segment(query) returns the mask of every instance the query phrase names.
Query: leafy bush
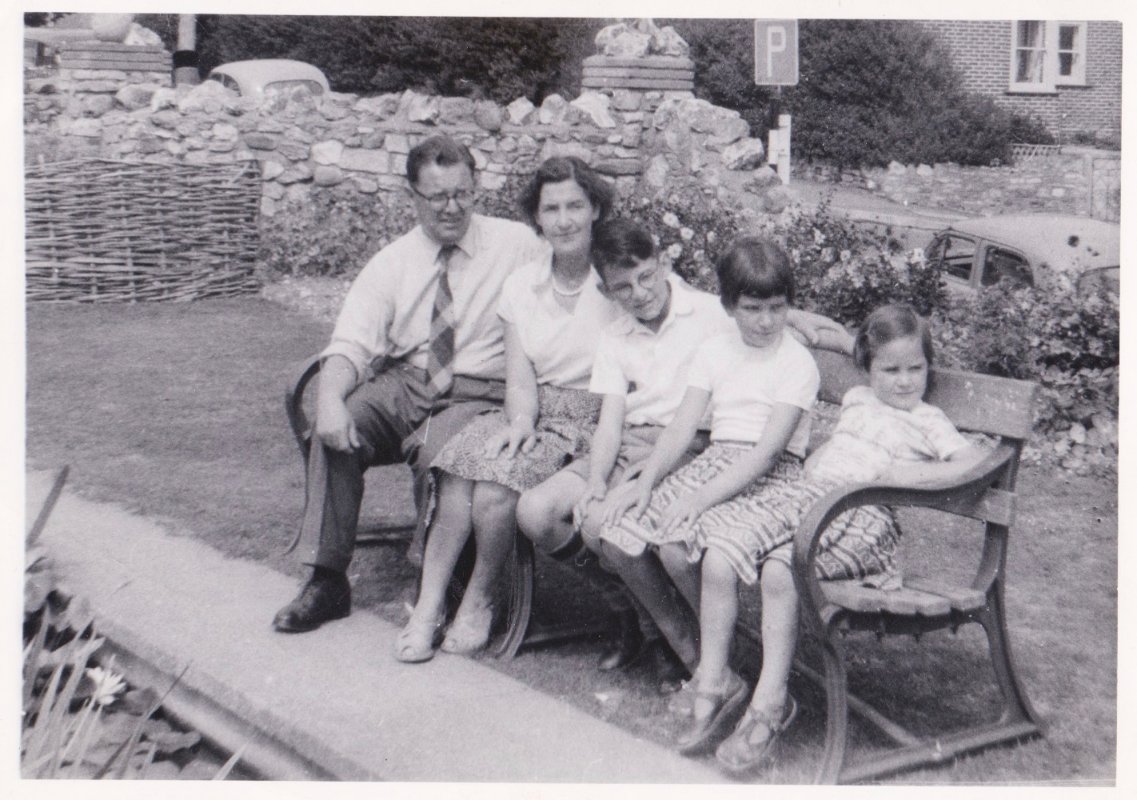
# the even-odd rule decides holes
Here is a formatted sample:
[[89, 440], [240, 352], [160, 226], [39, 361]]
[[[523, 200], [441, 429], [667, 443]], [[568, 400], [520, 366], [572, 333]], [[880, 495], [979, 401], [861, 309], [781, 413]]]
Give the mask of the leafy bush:
[[449, 96], [488, 97], [504, 104], [524, 95], [537, 104], [549, 93], [574, 94], [579, 91], [582, 59], [593, 52], [592, 39], [603, 23], [599, 20], [577, 19], [354, 16], [199, 15], [199, 50], [203, 72], [223, 62], [253, 58], [286, 57], [311, 62], [325, 71], [333, 90], [365, 94], [410, 89]]
[[[314, 189], [302, 198], [282, 200], [273, 216], [259, 215], [260, 228], [258, 264], [271, 275], [308, 276], [354, 276], [376, 252], [415, 226], [415, 216], [410, 202], [397, 193], [362, 194], [346, 183], [332, 188]], [[515, 219], [521, 218], [516, 199], [521, 178], [510, 178], [502, 190], [480, 194], [476, 208], [481, 213]]]
[[260, 250], [257, 261], [270, 273], [332, 276], [355, 273], [381, 248], [414, 226], [413, 212], [407, 202], [389, 198], [384, 194], [365, 195], [347, 187], [335, 187], [330, 189], [314, 190], [304, 199], [285, 199], [272, 216], [260, 215]]
[[955, 365], [975, 371], [1037, 381], [1041, 386], [1038, 428], [1045, 432], [1065, 431], [1078, 424], [1084, 428], [1102, 428], [1093, 420], [1103, 414], [1115, 417], [1119, 402], [1120, 312], [1118, 296], [1101, 287], [1078, 292], [1067, 276], [1052, 276], [1037, 287], [988, 287], [974, 298], [957, 300], [938, 322], [940, 348]]
[[671, 263], [673, 270], [691, 284], [706, 291], [718, 292], [714, 265], [721, 251], [748, 229], [740, 214], [717, 199], [714, 194], [697, 187], [681, 187], [659, 197], [639, 193], [620, 199], [613, 211], [614, 215], [634, 219], [649, 230], [659, 253]]
[[[1006, 164], [1010, 142], [1050, 143], [1052, 139], [1040, 123], [998, 107], [989, 99], [964, 91], [961, 76], [936, 36], [914, 22], [891, 20], [803, 20], [799, 26], [800, 84], [784, 89], [784, 109], [794, 115], [794, 157], [830, 163], [842, 168], [884, 165], [893, 160], [908, 163], [953, 162], [968, 165]], [[754, 136], [764, 136], [768, 129], [771, 89], [753, 85], [753, 20], [715, 20], [668, 20], [689, 43], [696, 66], [696, 93], [711, 102], [738, 110], [751, 126]]]

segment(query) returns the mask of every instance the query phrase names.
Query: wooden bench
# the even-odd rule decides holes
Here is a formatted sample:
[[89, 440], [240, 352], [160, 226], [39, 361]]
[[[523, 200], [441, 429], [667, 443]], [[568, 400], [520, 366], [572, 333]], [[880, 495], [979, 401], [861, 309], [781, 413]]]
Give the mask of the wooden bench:
[[[1022, 448], [1033, 427], [1033, 401], [1037, 388], [1033, 383], [949, 370], [932, 370], [927, 401], [941, 408], [961, 431], [985, 434], [997, 441], [989, 456], [957, 480], [916, 490], [867, 483], [833, 491], [819, 502], [803, 520], [794, 537], [793, 575], [801, 600], [803, 635], [819, 642], [823, 664], [821, 679], [827, 696], [827, 725], [825, 748], [816, 779], [826, 783], [863, 781], [923, 765], [942, 763], [959, 754], [996, 744], [1044, 734], [1044, 725], [1032, 707], [1016, 673], [1008, 639], [1004, 599], [1007, 547], [1015, 515], [1015, 481]], [[1003, 707], [995, 722], [974, 724], [933, 736], [916, 736], [848, 692], [843, 636], [863, 630], [878, 635], [923, 633], [956, 627], [974, 621], [983, 627]], [[905, 578], [901, 589], [891, 591], [862, 586], [858, 581], [827, 581], [816, 578], [813, 563], [822, 531], [844, 510], [865, 505], [929, 508], [981, 521], [984, 531], [977, 569], [969, 582], [956, 585]], [[825, 351], [814, 352], [822, 377], [820, 400], [839, 404], [848, 388], [868, 382], [849, 358]], [[896, 746], [847, 765], [845, 751], [850, 707], [886, 734]]]

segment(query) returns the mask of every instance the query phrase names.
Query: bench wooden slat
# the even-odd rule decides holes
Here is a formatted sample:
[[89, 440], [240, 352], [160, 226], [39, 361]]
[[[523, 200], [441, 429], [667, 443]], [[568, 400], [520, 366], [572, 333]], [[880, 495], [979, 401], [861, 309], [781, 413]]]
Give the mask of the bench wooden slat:
[[830, 603], [855, 612], [883, 612], [901, 615], [938, 616], [946, 614], [951, 610], [951, 602], [943, 596], [927, 593], [905, 586], [897, 590], [883, 590], [863, 585], [856, 581], [821, 581], [821, 587], [826, 599]]
[[962, 612], [970, 612], [983, 607], [986, 603], [986, 596], [983, 591], [966, 587], [949, 586], [932, 580], [916, 577], [904, 577], [904, 585], [915, 590], [944, 597], [948, 600], [954, 610]]

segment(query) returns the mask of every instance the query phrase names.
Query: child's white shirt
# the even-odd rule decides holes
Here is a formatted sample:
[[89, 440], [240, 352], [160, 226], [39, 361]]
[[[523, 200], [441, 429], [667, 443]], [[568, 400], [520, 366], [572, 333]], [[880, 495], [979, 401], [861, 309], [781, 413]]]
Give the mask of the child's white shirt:
[[744, 342], [736, 325], [731, 331], [704, 341], [697, 350], [688, 378], [689, 385], [710, 392], [710, 406], [712, 415], [711, 440], [757, 442], [762, 438], [775, 403], [784, 403], [800, 408], [803, 412], [786, 448], [789, 453], [805, 457], [810, 433], [810, 411], [815, 404], [820, 383], [819, 371], [809, 350], [784, 329], [777, 344], [762, 348], [751, 347]]
[[[708, 337], [735, 329], [734, 323], [724, 310], [718, 297], [692, 288], [674, 274], [667, 278], [671, 286], [671, 305], [668, 315], [657, 332], [652, 331], [626, 312], [605, 330], [600, 340], [589, 386], [592, 393], [624, 396], [626, 400], [624, 425], [665, 425], [672, 421], [686, 391], [688, 371], [699, 344]], [[701, 427], [708, 427], [709, 417]]]
[[923, 462], [946, 460], [959, 449], [969, 445], [941, 409], [922, 401], [912, 410], [899, 409], [882, 402], [867, 385], [849, 389], [843, 399], [841, 415], [830, 438], [809, 465], [808, 477], [846, 483], [856, 483], [874, 480], [898, 461]]
[[511, 274], [503, 284], [497, 312], [501, 319], [513, 325], [526, 356], [533, 366], [537, 383], [572, 389], [587, 389], [601, 332], [623, 313], [619, 306], [602, 295], [598, 288], [599, 274], [591, 268], [572, 311], [565, 310], [557, 301], [553, 292], [551, 255], [521, 267]]

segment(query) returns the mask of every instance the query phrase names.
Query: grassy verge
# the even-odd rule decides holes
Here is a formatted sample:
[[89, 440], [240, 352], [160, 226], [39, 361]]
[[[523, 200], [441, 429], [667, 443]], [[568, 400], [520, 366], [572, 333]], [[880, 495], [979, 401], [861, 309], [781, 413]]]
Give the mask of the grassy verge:
[[[27, 449], [30, 468], [72, 465], [71, 485], [93, 498], [117, 501], [237, 557], [256, 559], [298, 577], [301, 569], [282, 552], [295, 530], [302, 503], [303, 475], [280, 400], [289, 368], [324, 344], [329, 326], [262, 300], [244, 299], [169, 305], [62, 307], [33, 306], [28, 310]], [[995, 749], [941, 768], [901, 775], [899, 783], [1111, 783], [1115, 775], [1117, 626], [1117, 487], [1115, 479], [1074, 478], [1027, 469], [1023, 475], [1019, 517], [1010, 556], [1008, 602], [1012, 646], [1029, 694], [1051, 727], [1046, 739], [1019, 747]], [[989, 709], [995, 696], [980, 629], [971, 625], [958, 633], [887, 641], [879, 648], [872, 636], [849, 638], [852, 687], [918, 730]], [[591, 669], [599, 649], [595, 643], [579, 642], [525, 652], [509, 664], [486, 663], [648, 738], [667, 744], [676, 732], [642, 665], [612, 677]], [[412, 595], [414, 576], [397, 547], [362, 547], [351, 569], [358, 603], [400, 623], [404, 601]], [[785, 738], [779, 766], [762, 780], [787, 784], [809, 780], [823, 735], [824, 707], [820, 694], [801, 678], [790, 686], [803, 702], [803, 716]], [[921, 519], [909, 518], [905, 551], [908, 570], [927, 574], [970, 567], [959, 541], [975, 541], [978, 533], [962, 525], [920, 525]], [[364, 524], [405, 519], [411, 496], [403, 470], [372, 470]], [[553, 573], [541, 586], [537, 603], [546, 609], [566, 605], [578, 586]], [[867, 730], [854, 726], [854, 746], [867, 747], [875, 742]]]

